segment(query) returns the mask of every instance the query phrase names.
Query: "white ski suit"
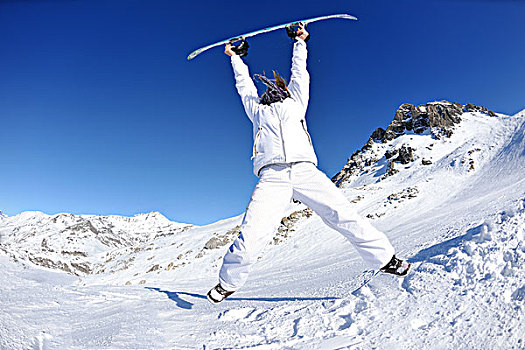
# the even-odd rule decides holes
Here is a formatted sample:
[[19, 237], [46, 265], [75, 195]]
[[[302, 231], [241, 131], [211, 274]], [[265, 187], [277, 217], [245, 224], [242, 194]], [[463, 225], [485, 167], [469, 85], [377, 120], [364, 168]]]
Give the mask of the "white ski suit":
[[365, 219], [358, 215], [347, 199], [328, 177], [316, 168], [317, 160], [306, 126], [305, 117], [309, 96], [309, 74], [306, 68], [307, 51], [305, 42], [299, 38], [294, 45], [290, 80], [288, 87], [291, 97], [268, 106], [260, 104], [256, 88], [247, 67], [239, 56], [235, 55], [230, 58], [235, 76], [237, 90], [242, 100], [246, 113], [253, 124], [254, 143], [253, 148], [253, 158], [254, 172], [260, 178], [253, 193], [241, 226], [241, 232], [225, 254], [219, 276], [219, 282], [224, 289], [234, 291], [243, 286], [247, 279], [251, 267], [262, 250], [271, 239], [281, 221], [284, 212], [292, 198], [299, 200], [317, 213], [327, 225], [341, 233], [351, 242], [362, 257], [372, 268], [379, 269], [389, 262], [395, 252], [386, 235], [376, 229]]

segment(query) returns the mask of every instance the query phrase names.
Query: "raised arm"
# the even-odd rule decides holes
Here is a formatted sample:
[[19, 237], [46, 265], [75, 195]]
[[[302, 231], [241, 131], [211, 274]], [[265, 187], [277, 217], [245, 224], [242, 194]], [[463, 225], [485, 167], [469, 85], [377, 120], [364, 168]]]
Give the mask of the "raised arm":
[[232, 45], [228, 43], [225, 47], [225, 54], [231, 57], [231, 62], [233, 69], [236, 82], [236, 88], [240, 96], [246, 113], [249, 119], [253, 122], [254, 116], [257, 111], [259, 99], [256, 87], [250, 76], [248, 66], [243, 61], [240, 56], [235, 53], [232, 49]]
[[303, 107], [305, 111], [307, 107], [309, 99], [309, 91], [310, 77], [307, 68], [307, 49], [305, 39], [307, 39], [309, 35], [305, 28], [301, 26], [297, 31], [296, 42], [294, 43], [293, 52], [291, 74], [290, 83], [289, 81], [288, 87], [293, 99], [299, 102]]

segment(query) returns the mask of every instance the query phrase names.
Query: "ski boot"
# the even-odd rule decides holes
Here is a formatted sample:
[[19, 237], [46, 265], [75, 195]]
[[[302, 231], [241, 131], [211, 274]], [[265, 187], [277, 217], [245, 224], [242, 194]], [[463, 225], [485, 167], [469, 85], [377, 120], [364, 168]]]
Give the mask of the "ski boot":
[[221, 302], [229, 296], [235, 292], [233, 291], [228, 291], [223, 288], [219, 283], [215, 287], [210, 290], [207, 294], [207, 298], [211, 303], [216, 304], [220, 303]]
[[398, 259], [394, 254], [389, 263], [388, 263], [383, 267], [380, 270], [381, 272], [386, 273], [392, 274], [398, 276], [406, 276], [411, 266], [411, 264], [406, 261], [399, 259]]

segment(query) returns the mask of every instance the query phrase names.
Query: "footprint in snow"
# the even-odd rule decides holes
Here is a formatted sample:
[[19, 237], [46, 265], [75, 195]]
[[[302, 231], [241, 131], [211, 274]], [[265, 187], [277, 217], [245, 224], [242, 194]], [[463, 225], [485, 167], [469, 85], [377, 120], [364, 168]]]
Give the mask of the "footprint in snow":
[[256, 310], [253, 308], [247, 307], [243, 307], [245, 308], [232, 309], [221, 312], [218, 317], [221, 321], [233, 321], [246, 319]]

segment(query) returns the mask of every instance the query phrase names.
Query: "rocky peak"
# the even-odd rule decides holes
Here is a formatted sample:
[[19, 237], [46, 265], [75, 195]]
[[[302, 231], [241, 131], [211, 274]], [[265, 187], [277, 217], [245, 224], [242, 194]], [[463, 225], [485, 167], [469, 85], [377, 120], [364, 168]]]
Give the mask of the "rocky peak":
[[384, 143], [394, 139], [408, 132], [413, 132], [419, 135], [429, 129], [433, 136], [438, 139], [444, 136], [449, 138], [452, 134], [454, 125], [461, 121], [460, 115], [466, 112], [477, 112], [486, 114], [492, 116], [496, 116], [495, 113], [485, 108], [468, 103], [463, 105], [446, 101], [437, 101], [428, 103], [424, 105], [417, 106], [410, 104], [404, 104], [400, 106], [396, 112], [393, 120], [386, 130], [379, 128], [375, 130], [371, 137], [375, 141]]
[[[438, 140], [444, 137], [449, 138], [453, 133], [455, 125], [461, 123], [461, 114], [469, 112], [486, 114], [488, 116], [496, 116], [496, 114], [484, 107], [478, 106], [468, 103], [464, 105], [457, 103], [445, 101], [435, 101], [423, 105], [417, 106], [410, 104], [402, 104], [396, 112], [392, 121], [386, 129], [378, 128], [373, 132], [368, 141], [361, 150], [354, 152], [341, 171], [331, 179], [339, 186], [352, 175], [356, 175], [363, 171], [365, 167], [369, 166], [379, 160], [384, 155], [367, 152], [372, 147], [374, 143], [386, 143], [395, 139], [402, 135], [411, 133], [418, 134], [429, 132], [433, 138]], [[402, 164], [406, 164], [414, 159], [413, 150], [410, 146], [404, 146], [398, 150], [393, 150], [390, 154], [385, 155], [387, 159], [391, 158], [391, 163], [397, 161]], [[394, 154], [398, 154], [398, 158], [393, 158]]]
[[7, 218], [7, 215], [4, 214], [2, 210], [0, 210], [0, 219], [5, 218]]

